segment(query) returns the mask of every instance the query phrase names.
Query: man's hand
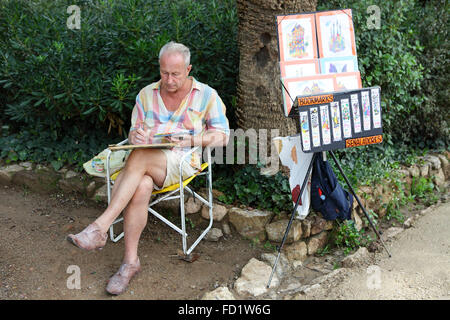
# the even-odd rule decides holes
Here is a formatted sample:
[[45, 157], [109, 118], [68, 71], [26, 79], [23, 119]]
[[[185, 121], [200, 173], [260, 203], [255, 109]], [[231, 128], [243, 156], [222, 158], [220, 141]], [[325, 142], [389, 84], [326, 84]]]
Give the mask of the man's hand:
[[135, 130], [134, 130], [129, 133], [129, 142], [134, 145], [145, 144], [149, 143], [150, 137], [149, 135], [150, 131], [144, 131], [143, 129], [139, 128]]
[[206, 132], [203, 136], [197, 135], [198, 136], [188, 135], [174, 136], [170, 137], [170, 141], [177, 144], [177, 147], [189, 147], [193, 146], [212, 147], [219, 147], [226, 146], [230, 137], [221, 132], [213, 131], [211, 132]]
[[187, 134], [186, 135], [182, 135], [172, 136], [169, 138], [171, 142], [176, 144], [176, 147], [180, 147], [180, 148], [193, 146], [194, 144], [194, 136]]

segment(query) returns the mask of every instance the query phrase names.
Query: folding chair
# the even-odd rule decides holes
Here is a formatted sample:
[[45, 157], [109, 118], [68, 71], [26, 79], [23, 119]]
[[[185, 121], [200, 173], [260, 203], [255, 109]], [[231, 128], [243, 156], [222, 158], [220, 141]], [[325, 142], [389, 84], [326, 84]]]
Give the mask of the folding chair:
[[[194, 174], [183, 181], [182, 169], [182, 165], [191, 154], [200, 148], [199, 146], [191, 149], [188, 153], [184, 154], [181, 160], [179, 168], [180, 172], [180, 179], [178, 183], [171, 185], [160, 190], [154, 190], [151, 195], [162, 195], [149, 204], [148, 211], [179, 233], [182, 237], [183, 254], [187, 257], [211, 229], [213, 222], [212, 207], [213, 209], [212, 183], [211, 150], [207, 146], [207, 161], [201, 165], [201, 169]], [[209, 224], [191, 246], [187, 250], [187, 239], [188, 235], [186, 232], [185, 215], [184, 198], [185, 200], [184, 190], [190, 191], [194, 198], [199, 200], [209, 208]], [[181, 228], [170, 221], [157, 212], [152, 207], [163, 201], [168, 201], [174, 199], [180, 199]], [[208, 199], [205, 199], [187, 186], [195, 177], [205, 175], [208, 188]], [[110, 156], [113, 151], [109, 150], [107, 155], [106, 164], [107, 195], [109, 204], [111, 200], [111, 190], [115, 180], [120, 171], [110, 175]], [[117, 242], [124, 236], [124, 232], [120, 233], [117, 237], [114, 233], [114, 225], [122, 221], [124, 217], [120, 217], [115, 220], [110, 227], [110, 238], [113, 242]], [[129, 140], [127, 139], [115, 145], [117, 146], [124, 145]]]

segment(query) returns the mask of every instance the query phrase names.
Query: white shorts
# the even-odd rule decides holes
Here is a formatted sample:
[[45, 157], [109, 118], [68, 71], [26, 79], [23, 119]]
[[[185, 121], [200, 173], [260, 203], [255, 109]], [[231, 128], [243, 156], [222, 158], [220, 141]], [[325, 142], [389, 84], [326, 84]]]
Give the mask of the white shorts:
[[[160, 190], [174, 184], [179, 183], [179, 168], [181, 160], [180, 155], [175, 153], [171, 150], [167, 149], [161, 149], [166, 156], [166, 177], [163, 184], [161, 188], [154, 184], [154, 190]], [[184, 161], [183, 164], [183, 180], [184, 180], [193, 175], [199, 170], [193, 167], [192, 167], [188, 161]]]

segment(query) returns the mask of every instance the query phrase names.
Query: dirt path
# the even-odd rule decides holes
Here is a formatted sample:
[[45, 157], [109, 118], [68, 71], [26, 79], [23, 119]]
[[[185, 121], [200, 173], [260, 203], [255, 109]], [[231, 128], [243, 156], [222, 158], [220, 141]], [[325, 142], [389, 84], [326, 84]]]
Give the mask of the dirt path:
[[[110, 297], [105, 290], [107, 280], [119, 267], [123, 251], [123, 240], [117, 243], [108, 242], [101, 252], [87, 252], [74, 247], [65, 240], [67, 234], [80, 231], [103, 211], [103, 206], [78, 198], [59, 195], [44, 195], [28, 192], [20, 187], [0, 186], [0, 300], [17, 299], [134, 299], [167, 300], [199, 299], [206, 293], [219, 286], [232, 287], [243, 267], [253, 257], [259, 258], [264, 250], [252, 245], [235, 233], [216, 242], [202, 241], [195, 250], [201, 257], [194, 263], [187, 263], [176, 258], [176, 253], [181, 247], [181, 237], [151, 215], [141, 238], [139, 252], [143, 271], [131, 284], [127, 292], [118, 297]], [[337, 280], [304, 294], [289, 298], [306, 300], [323, 299], [450, 299], [450, 204], [447, 200], [415, 221], [413, 227], [405, 230], [387, 244], [393, 256], [389, 259], [384, 249], [378, 252], [362, 266], [344, 270]], [[207, 222], [198, 216], [198, 220], [191, 220], [196, 226], [187, 231], [195, 235]], [[70, 285], [77, 267], [80, 273], [80, 289], [70, 289]], [[280, 294], [277, 288], [265, 298], [270, 299], [286, 299], [285, 294]], [[292, 284], [294, 279], [284, 279], [285, 284]], [[307, 276], [303, 267], [302, 279]], [[313, 260], [327, 259], [314, 257]]]
[[[83, 200], [59, 195], [41, 195], [29, 192], [22, 188], [0, 186], [0, 300], [7, 299], [155, 299], [163, 300], [200, 299], [204, 294], [218, 286], [232, 284], [250, 258], [260, 255], [260, 249], [250, 246], [250, 242], [235, 235], [228, 236], [217, 242], [202, 241], [194, 250], [201, 256], [194, 264], [177, 259], [176, 254], [181, 247], [181, 236], [151, 215], [141, 238], [139, 252], [143, 270], [132, 282], [127, 292], [118, 297], [111, 297], [105, 292], [106, 283], [110, 276], [116, 272], [121, 262], [124, 244], [123, 239], [117, 243], [109, 241], [102, 251], [89, 252], [78, 249], [65, 240], [67, 234], [79, 232], [102, 212], [103, 207]], [[73, 277], [78, 266], [80, 274], [80, 289], [69, 289], [67, 283], [74, 285]], [[200, 217], [200, 221], [193, 221], [197, 227], [187, 231], [195, 234], [207, 222]]]
[[418, 219], [412, 228], [404, 230], [392, 241], [387, 244], [392, 255], [390, 259], [384, 250], [377, 253], [372, 264], [349, 269], [342, 280], [336, 282], [330, 287], [324, 287], [304, 298], [309, 299], [384, 299], [388, 300], [435, 299], [450, 299], [450, 201], [441, 204]]

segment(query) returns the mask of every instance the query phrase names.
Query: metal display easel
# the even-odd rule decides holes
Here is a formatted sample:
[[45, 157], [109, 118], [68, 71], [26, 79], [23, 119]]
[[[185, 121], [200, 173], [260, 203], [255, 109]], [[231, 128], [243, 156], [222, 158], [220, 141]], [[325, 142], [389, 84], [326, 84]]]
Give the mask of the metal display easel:
[[[272, 278], [277, 266], [280, 255], [293, 221], [295, 217], [298, 206], [303, 193], [312, 170], [313, 164], [315, 160], [319, 153], [314, 153], [308, 168], [305, 178], [303, 182], [293, 210], [288, 224], [281, 243], [280, 246], [277, 246], [278, 252], [267, 286], [269, 289]], [[375, 233], [388, 254], [391, 258], [391, 254], [385, 244], [382, 238], [380, 233], [377, 229], [362, 203], [351, 185], [343, 170], [333, 152], [334, 151], [328, 151], [343, 177], [347, 185], [364, 213], [370, 224]]]
[[[380, 91], [379, 87], [366, 88], [337, 92], [324, 93], [319, 95], [301, 96], [296, 97], [294, 104], [289, 115], [291, 117], [299, 117], [303, 114], [307, 124], [307, 130], [303, 131], [302, 120], [300, 120], [300, 129], [302, 137], [302, 147], [304, 152], [312, 152], [313, 156], [310, 163], [305, 177], [280, 246], [277, 246], [278, 252], [267, 286], [268, 289], [277, 266], [280, 255], [293, 221], [296, 215], [297, 209], [301, 198], [312, 170], [313, 164], [319, 152], [323, 152], [325, 157], [327, 151], [329, 152], [338, 169], [342, 175], [350, 191], [355, 198], [378, 238], [390, 257], [392, 257], [374, 223], [353, 188], [333, 152], [336, 149], [372, 144], [382, 142], [382, 132], [381, 121], [376, 126], [374, 121], [375, 114], [370, 112], [377, 110], [376, 116], [381, 120]], [[346, 136], [340, 117], [339, 132], [339, 140], [333, 131], [329, 129], [330, 139], [326, 144], [322, 132], [320, 135], [320, 141], [314, 146], [314, 137], [312, 131], [313, 113], [317, 113], [320, 106], [325, 107], [326, 117], [333, 118], [328, 106], [332, 106], [332, 102], [334, 108], [339, 108], [339, 115], [344, 114], [340, 111], [343, 105], [351, 111], [349, 118], [351, 127], [355, 128], [356, 119], [354, 114], [362, 115], [367, 107], [367, 103], [370, 103], [369, 114], [369, 129], [364, 129], [360, 123], [360, 131], [352, 130], [350, 134]], [[351, 98], [356, 98], [356, 104], [348, 105]], [[375, 110], [373, 104], [377, 104]], [[363, 118], [359, 116], [359, 121]], [[329, 124], [333, 125], [330, 120]]]

